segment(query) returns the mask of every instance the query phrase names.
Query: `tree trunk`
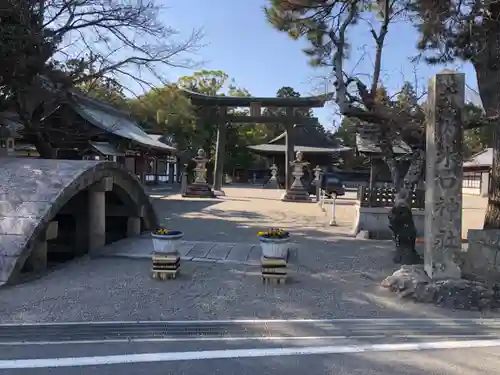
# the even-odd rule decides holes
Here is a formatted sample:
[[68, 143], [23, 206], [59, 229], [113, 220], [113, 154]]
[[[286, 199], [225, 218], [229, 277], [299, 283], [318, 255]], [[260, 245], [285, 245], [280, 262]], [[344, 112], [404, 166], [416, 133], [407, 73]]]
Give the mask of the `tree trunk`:
[[490, 191], [488, 197], [488, 203], [484, 223], [484, 229], [500, 229], [500, 151], [500, 127], [496, 125], [493, 131], [493, 163], [491, 173]]
[[41, 158], [48, 159], [56, 159], [57, 157], [55, 150], [51, 146], [50, 142], [45, 141], [43, 135], [39, 133], [35, 135], [34, 142], [33, 146], [34, 145]]
[[38, 121], [34, 121], [24, 117], [25, 116], [20, 116], [23, 123], [24, 129], [24, 134], [29, 135], [29, 139], [32, 139], [33, 145], [35, 147], [41, 158], [48, 159], [56, 159], [57, 157], [55, 150], [52, 146], [50, 142], [46, 138], [42, 131]]
[[[491, 173], [491, 177], [490, 190], [488, 198], [488, 204], [484, 224], [484, 229], [500, 229], [500, 123], [492, 128], [493, 138], [493, 163]], [[487, 116], [497, 116], [500, 112], [500, 92], [497, 87], [500, 87], [500, 69], [493, 70], [484, 68], [475, 64], [479, 90], [483, 106]], [[500, 55], [498, 59], [500, 64]]]
[[[497, 3], [491, 5], [492, 18], [485, 24], [487, 34], [486, 45], [482, 48], [482, 53], [477, 56], [474, 63], [478, 84], [479, 93], [487, 116], [498, 116], [500, 112], [500, 38], [498, 38], [500, 31], [500, 25], [497, 20], [500, 10]], [[484, 229], [500, 229], [500, 123], [493, 128], [493, 165], [492, 165], [490, 190], [488, 200], [488, 204], [484, 224]]]
[[206, 157], [209, 161], [206, 166], [207, 171], [206, 174], [206, 179], [208, 184], [213, 185], [214, 179], [213, 173], [214, 169], [214, 161], [212, 156], [213, 154], [212, 150], [213, 142], [213, 136], [211, 133], [204, 143], [203, 149], [204, 149], [206, 153]]
[[24, 136], [32, 140], [33, 144], [41, 158], [50, 159], [55, 159], [57, 156], [50, 142], [44, 134], [41, 125], [41, 121], [43, 114], [43, 103], [30, 110], [27, 99], [30, 94], [28, 90], [22, 89], [17, 93], [15, 103], [18, 116], [22, 123], [24, 128], [23, 130]]

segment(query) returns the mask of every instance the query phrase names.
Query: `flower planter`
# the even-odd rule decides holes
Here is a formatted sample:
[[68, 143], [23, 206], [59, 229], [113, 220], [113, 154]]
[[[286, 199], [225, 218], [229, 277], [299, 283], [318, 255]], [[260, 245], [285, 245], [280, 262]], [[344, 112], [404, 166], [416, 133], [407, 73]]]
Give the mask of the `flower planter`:
[[178, 244], [182, 241], [183, 237], [183, 232], [177, 231], [172, 231], [168, 234], [162, 235], [152, 233], [154, 251], [158, 253], [176, 253]]
[[262, 255], [266, 258], [275, 258], [286, 259], [288, 255], [288, 251], [289, 247], [290, 237], [282, 238], [271, 238], [259, 237], [260, 242], [262, 250]]

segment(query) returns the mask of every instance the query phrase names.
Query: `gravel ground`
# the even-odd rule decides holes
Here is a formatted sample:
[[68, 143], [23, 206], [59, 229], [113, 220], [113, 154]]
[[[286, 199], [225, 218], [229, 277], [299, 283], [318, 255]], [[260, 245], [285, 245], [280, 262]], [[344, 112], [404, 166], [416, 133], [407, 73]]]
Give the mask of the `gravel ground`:
[[[266, 190], [226, 188], [227, 197], [219, 200], [182, 200], [175, 194], [154, 201], [163, 221], [168, 227], [185, 231], [187, 240], [239, 242], [256, 242], [255, 233], [260, 227], [279, 226], [291, 229], [299, 248], [299, 259], [291, 268], [292, 282], [284, 286], [262, 285], [258, 268], [196, 262], [184, 262], [182, 266], [183, 277], [163, 282], [150, 279], [150, 262], [144, 260], [83, 258], [68, 264], [34, 281], [0, 290], [0, 322], [28, 322], [192, 319], [279, 318], [436, 317], [480, 317], [480, 312], [451, 311], [429, 306], [400, 301], [393, 295], [377, 286], [381, 280], [394, 270], [390, 260], [391, 243], [383, 241], [358, 240], [346, 237], [353, 222], [349, 214], [354, 202], [350, 199], [340, 200], [337, 211], [339, 227], [329, 227], [325, 217], [316, 204], [286, 203], [279, 201], [280, 192]], [[488, 316], [498, 316], [489, 311]]]
[[[379, 288], [378, 283], [390, 270], [390, 265], [385, 263], [389, 247], [374, 241], [364, 241], [340, 238], [323, 247], [315, 247], [314, 256], [307, 258], [302, 254], [298, 264], [292, 267], [292, 283], [285, 285], [263, 285], [259, 276], [259, 269], [250, 267], [233, 267], [226, 265], [197, 262], [185, 262], [182, 266], [183, 276], [176, 280], [157, 281], [150, 278], [150, 263], [145, 260], [111, 259], [93, 259], [83, 258], [32, 282], [0, 290], [0, 319], [1, 323], [12, 322], [100, 321], [133, 320], [201, 319], [263, 318], [319, 318], [434, 317], [482, 317], [479, 312], [450, 311], [426, 305], [397, 300], [395, 296]], [[314, 243], [305, 243], [304, 248], [313, 250]]]

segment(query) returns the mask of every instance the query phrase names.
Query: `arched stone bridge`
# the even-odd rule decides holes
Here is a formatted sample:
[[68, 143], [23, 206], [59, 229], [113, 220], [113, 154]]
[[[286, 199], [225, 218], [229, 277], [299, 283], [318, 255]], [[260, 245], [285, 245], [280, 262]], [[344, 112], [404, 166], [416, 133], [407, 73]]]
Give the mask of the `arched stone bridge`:
[[126, 236], [138, 235], [141, 231], [153, 229], [157, 224], [157, 218], [148, 197], [136, 177], [116, 163], [97, 161], [56, 160], [21, 158], [0, 158], [0, 285], [15, 281], [21, 272], [38, 271], [47, 267], [47, 258], [51, 251], [67, 253], [72, 257], [95, 251], [110, 242]]

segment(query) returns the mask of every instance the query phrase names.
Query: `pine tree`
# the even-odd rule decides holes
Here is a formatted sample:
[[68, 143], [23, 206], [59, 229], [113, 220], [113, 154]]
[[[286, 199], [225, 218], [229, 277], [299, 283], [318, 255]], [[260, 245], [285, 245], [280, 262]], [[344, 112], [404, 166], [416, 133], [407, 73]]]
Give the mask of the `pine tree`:
[[493, 143], [496, 150], [491, 182], [492, 190], [489, 199], [484, 228], [500, 228], [500, 128], [499, 124], [500, 112], [500, 48], [500, 1], [496, 0], [486, 1], [473, 1], [468, 4], [450, 0], [409, 0], [408, 7], [415, 15], [416, 25], [421, 37], [418, 46], [427, 62], [431, 64], [438, 64], [459, 61], [467, 61], [472, 64], [476, 72], [480, 97], [487, 117], [481, 122], [494, 125], [493, 136]]

